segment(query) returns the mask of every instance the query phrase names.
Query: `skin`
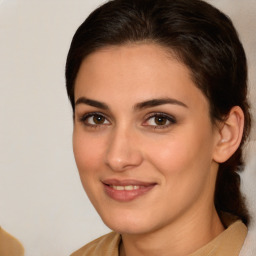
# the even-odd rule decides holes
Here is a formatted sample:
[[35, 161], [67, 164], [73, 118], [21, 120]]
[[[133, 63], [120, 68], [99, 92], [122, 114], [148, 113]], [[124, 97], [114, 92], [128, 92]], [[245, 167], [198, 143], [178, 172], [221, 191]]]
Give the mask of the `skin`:
[[[92, 203], [106, 225], [122, 235], [121, 255], [133, 256], [146, 255], [162, 255], [183, 256], [193, 252], [207, 243], [223, 231], [223, 227], [214, 207], [214, 190], [219, 162], [223, 161], [219, 146], [222, 138], [218, 127], [212, 123], [209, 114], [209, 105], [207, 99], [192, 81], [188, 68], [167, 53], [166, 49], [154, 44], [132, 44], [105, 48], [90, 55], [84, 60], [78, 73], [75, 85], [75, 107], [73, 141], [73, 149], [81, 180], [85, 190]], [[124, 180], [131, 179], [155, 184], [151, 190], [133, 200], [124, 202], [113, 199], [106, 193], [102, 181], [112, 179]], [[168, 99], [173, 101], [153, 106], [140, 103], [158, 99]], [[97, 111], [98, 116], [93, 115]], [[158, 118], [153, 115], [158, 114]]]

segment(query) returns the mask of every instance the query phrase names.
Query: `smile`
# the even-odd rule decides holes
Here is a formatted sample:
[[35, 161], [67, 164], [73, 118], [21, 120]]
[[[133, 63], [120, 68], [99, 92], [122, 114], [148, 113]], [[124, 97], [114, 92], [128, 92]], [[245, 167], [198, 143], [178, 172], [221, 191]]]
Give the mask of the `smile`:
[[104, 187], [104, 190], [107, 196], [114, 200], [122, 202], [126, 202], [134, 200], [141, 196], [146, 194], [150, 191], [155, 187], [156, 183], [149, 183], [133, 180], [126, 180], [122, 181], [116, 180], [106, 180], [102, 182]]
[[124, 190], [129, 191], [133, 190], [137, 190], [142, 186], [133, 185], [121, 186], [117, 186], [111, 185], [109, 186], [115, 190], [120, 190], [118, 191]]

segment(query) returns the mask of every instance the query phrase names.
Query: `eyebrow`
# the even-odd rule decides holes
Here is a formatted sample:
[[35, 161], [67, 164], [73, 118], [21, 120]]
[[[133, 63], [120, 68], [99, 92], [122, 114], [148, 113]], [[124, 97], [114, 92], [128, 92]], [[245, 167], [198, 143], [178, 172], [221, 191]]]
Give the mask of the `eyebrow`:
[[161, 98], [159, 99], [154, 99], [142, 102], [135, 105], [134, 109], [137, 110], [153, 107], [166, 104], [171, 104], [178, 105], [187, 108], [189, 107], [184, 103], [178, 100], [170, 98]]
[[80, 97], [80, 99], [79, 97], [75, 103], [75, 105], [84, 104], [98, 108], [105, 110], [109, 110], [109, 107], [104, 103], [94, 100], [83, 97]]
[[[143, 109], [157, 106], [167, 104], [171, 104], [178, 105], [187, 108], [189, 107], [184, 103], [178, 100], [170, 98], [160, 98], [158, 99], [153, 99], [138, 103], [134, 106], [135, 111], [136, 110], [140, 110]], [[87, 97], [81, 97], [76, 100], [75, 105], [84, 104], [98, 108], [105, 110], [109, 110], [109, 109], [108, 105], [102, 102], [86, 98]]]

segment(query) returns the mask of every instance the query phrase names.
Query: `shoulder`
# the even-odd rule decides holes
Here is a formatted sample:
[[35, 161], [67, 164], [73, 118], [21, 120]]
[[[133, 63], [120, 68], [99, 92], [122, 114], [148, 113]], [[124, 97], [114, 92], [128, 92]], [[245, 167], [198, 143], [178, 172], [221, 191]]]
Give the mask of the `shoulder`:
[[112, 232], [108, 234], [98, 238], [87, 244], [72, 254], [70, 255], [73, 256], [104, 256], [118, 256], [118, 249], [121, 237], [120, 234], [114, 233], [116, 232]]
[[224, 256], [222, 255], [229, 256], [238, 256], [244, 243], [247, 233], [247, 228], [243, 222], [235, 217], [229, 214], [225, 214], [225, 216], [222, 216], [223, 225], [227, 228], [215, 238], [207, 244], [189, 256], [200, 256], [204, 255], [219, 256], [219, 255]]
[[24, 249], [21, 243], [14, 237], [8, 233], [3, 229], [2, 229], [0, 225], [0, 255], [3, 256], [11, 256], [9, 255], [16, 256], [23, 256], [24, 254]]

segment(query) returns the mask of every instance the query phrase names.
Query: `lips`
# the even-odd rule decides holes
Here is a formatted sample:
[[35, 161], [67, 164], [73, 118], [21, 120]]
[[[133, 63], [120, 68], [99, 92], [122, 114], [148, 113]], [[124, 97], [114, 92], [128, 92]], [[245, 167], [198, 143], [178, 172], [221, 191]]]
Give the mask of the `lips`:
[[103, 180], [102, 182], [104, 186], [105, 193], [111, 198], [118, 201], [125, 202], [131, 201], [147, 193], [151, 190], [153, 189], [156, 184], [157, 183], [152, 183], [144, 182], [136, 180], [124, 180], [111, 179], [107, 180]]

